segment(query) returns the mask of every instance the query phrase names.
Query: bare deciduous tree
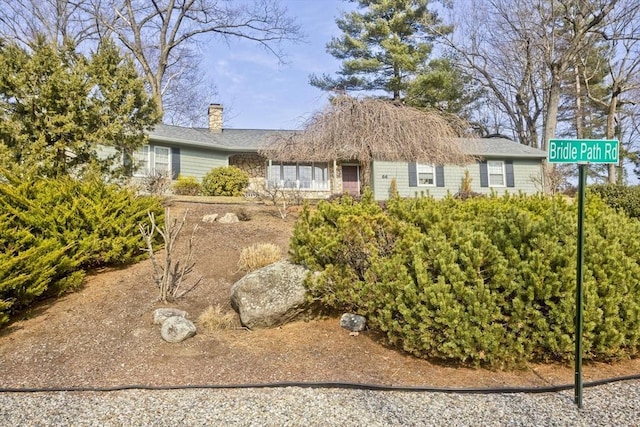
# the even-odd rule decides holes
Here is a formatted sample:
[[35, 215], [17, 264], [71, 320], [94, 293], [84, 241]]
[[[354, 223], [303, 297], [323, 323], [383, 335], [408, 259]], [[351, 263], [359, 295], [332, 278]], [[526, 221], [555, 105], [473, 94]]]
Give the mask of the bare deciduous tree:
[[548, 5], [537, 0], [539, 4], [534, 9], [536, 16], [540, 16], [541, 22], [546, 30], [540, 32], [541, 39], [539, 42], [541, 55], [549, 74], [547, 93], [547, 104], [543, 124], [543, 139], [540, 147], [545, 150], [547, 142], [555, 137], [561, 91], [561, 83], [563, 75], [576, 60], [590, 45], [590, 35], [601, 30], [608, 21], [609, 16], [618, 0], [572, 1], [557, 3], [551, 1]]
[[[204, 114], [212, 100], [216, 99], [217, 95], [215, 80], [212, 75], [204, 70], [201, 64], [201, 58], [190, 52], [185, 52], [184, 56], [175, 65], [171, 73], [172, 78], [163, 89], [162, 98], [164, 113], [163, 122], [167, 124], [195, 127], [208, 127], [208, 118]], [[229, 108], [225, 108], [225, 114], [227, 117]]]
[[281, 42], [285, 40], [297, 40], [301, 37], [299, 28], [276, 0], [257, 0], [237, 2], [208, 0], [161, 0], [140, 2], [133, 0], [106, 0], [97, 4], [94, 11], [100, 20], [134, 57], [140, 65], [144, 77], [161, 112], [165, 112], [163, 100], [174, 85], [174, 80], [179, 80], [189, 61], [184, 59], [195, 55], [195, 46], [204, 40], [202, 36], [211, 35], [217, 36], [226, 41], [232, 38], [241, 38], [258, 43], [278, 58], [282, 60]]
[[[480, 19], [476, 19], [466, 26], [458, 26], [462, 32], [453, 37], [442, 36], [446, 46], [454, 50], [462, 60], [461, 64], [467, 68], [500, 103], [504, 111], [510, 118], [521, 142], [546, 150], [547, 141], [555, 137], [562, 86], [568, 70], [606, 27], [624, 14], [623, 0], [568, 0], [560, 2], [549, 0], [489, 0], [485, 2], [476, 2], [474, 6], [484, 13]], [[547, 174], [551, 172], [548, 165]]]
[[619, 13], [613, 14], [618, 0], [593, 0], [585, 1], [571, 0], [560, 2], [545, 0], [491, 0], [484, 2], [475, 2], [471, 9], [476, 14], [465, 21], [456, 21], [458, 32], [453, 36], [442, 35], [442, 41], [457, 53], [461, 65], [468, 69], [502, 106], [504, 112], [509, 116], [521, 143], [545, 149], [547, 141], [555, 136], [563, 75], [590, 45], [593, 36], [601, 32]]
[[[605, 135], [607, 139], [620, 138], [621, 120], [621, 107], [634, 102], [634, 95], [629, 95], [640, 88], [640, 81], [636, 78], [640, 68], [640, 3], [633, 0], [622, 0], [616, 10], [616, 15], [599, 34], [609, 46], [603, 66], [607, 70], [609, 87], [605, 97], [601, 98], [594, 96], [589, 87], [589, 70], [582, 66], [583, 79], [586, 83], [586, 91], [589, 99], [606, 110], [607, 117]], [[610, 164], [608, 168], [608, 183], [617, 183], [616, 170], [618, 165]], [[620, 143], [625, 145], [628, 152], [630, 147], [621, 140]]]
[[[146, 245], [146, 250], [149, 254], [154, 270], [153, 279], [159, 289], [159, 299], [163, 302], [180, 298], [198, 285], [202, 279], [201, 277], [187, 289], [181, 291], [181, 287], [184, 278], [193, 272], [195, 263], [192, 259], [193, 255], [193, 242], [197, 229], [196, 225], [187, 244], [187, 256], [183, 259], [176, 259], [175, 246], [176, 241], [185, 223], [188, 210], [186, 210], [181, 221], [169, 219], [169, 208], [165, 212], [165, 226], [158, 226], [154, 214], [149, 212], [150, 224], [138, 225]], [[161, 263], [157, 257], [153, 245], [156, 233], [160, 234], [164, 242], [164, 259]]]
[[[511, 130], [520, 143], [534, 147], [539, 147], [539, 130], [545, 102], [543, 90], [545, 74], [532, 40], [536, 38], [534, 31], [538, 23], [532, 21], [528, 9], [519, 6], [523, 1], [519, 0], [514, 3], [472, 0], [463, 13], [458, 9], [451, 22], [457, 30], [452, 34], [442, 34], [439, 41], [456, 53], [457, 65], [461, 67], [484, 87], [487, 103], [497, 108], [502, 115], [508, 118], [509, 125], [507, 129]], [[485, 110], [474, 119], [479, 122], [502, 123], [501, 119], [486, 117], [493, 112]], [[491, 126], [495, 132], [501, 132], [495, 126]]]
[[370, 185], [370, 165], [373, 160], [402, 161], [423, 161], [436, 164], [461, 164], [469, 162], [471, 158], [463, 153], [454, 140], [468, 129], [466, 123], [454, 117], [445, 116], [437, 112], [422, 110], [378, 99], [368, 98], [358, 99], [346, 96], [340, 96], [333, 99], [324, 110], [313, 115], [306, 124], [303, 131], [288, 137], [280, 137], [261, 150], [261, 154], [269, 158], [287, 161], [310, 161], [357, 160], [361, 162], [363, 173], [363, 185]]
[[65, 38], [70, 38], [76, 46], [96, 35], [95, 18], [85, 10], [85, 0], [13, 0], [4, 2], [0, 8], [0, 35], [7, 38], [16, 40], [24, 45], [28, 45], [35, 40], [38, 35], [44, 35], [48, 41], [62, 45]]
[[215, 86], [211, 80], [202, 77], [206, 74], [199, 66], [203, 48], [215, 37], [223, 44], [238, 38], [254, 42], [262, 46], [280, 61], [284, 60], [283, 41], [297, 41], [302, 39], [300, 28], [280, 5], [278, 0], [155, 0], [151, 1], [127, 0], [15, 0], [3, 2], [0, 8], [0, 36], [17, 40], [27, 46], [39, 34], [60, 45], [65, 37], [71, 38], [81, 51], [93, 48], [98, 40], [115, 39], [135, 60], [161, 113], [168, 112], [165, 121], [175, 124], [191, 125], [201, 121], [196, 118], [215, 94]]

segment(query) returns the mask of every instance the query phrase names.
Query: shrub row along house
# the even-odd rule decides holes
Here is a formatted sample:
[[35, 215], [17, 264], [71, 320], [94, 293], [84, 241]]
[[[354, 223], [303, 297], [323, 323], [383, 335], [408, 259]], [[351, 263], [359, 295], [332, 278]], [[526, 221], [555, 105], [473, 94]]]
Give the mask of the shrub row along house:
[[[213, 103], [209, 107], [209, 128], [191, 128], [158, 124], [149, 135], [149, 143], [133, 154], [137, 166], [134, 176], [142, 177], [151, 174], [165, 174], [175, 180], [179, 176], [202, 179], [212, 168], [223, 166], [236, 166], [249, 174], [251, 180], [250, 191], [259, 191], [265, 186], [296, 190], [308, 198], [324, 198], [346, 192], [357, 195], [362, 187], [363, 167], [358, 161], [290, 162], [267, 158], [259, 151], [276, 138], [286, 138], [300, 131], [239, 129], [223, 129], [223, 106]], [[444, 165], [374, 160], [371, 165], [371, 186], [376, 201], [389, 198], [394, 180], [399, 196], [429, 195], [438, 198], [460, 191], [466, 174], [471, 191], [479, 193], [504, 192], [532, 194], [541, 191], [543, 167], [542, 162], [546, 155], [543, 151], [522, 145], [505, 138], [456, 139], [463, 153], [475, 159], [470, 163], [463, 165]]]

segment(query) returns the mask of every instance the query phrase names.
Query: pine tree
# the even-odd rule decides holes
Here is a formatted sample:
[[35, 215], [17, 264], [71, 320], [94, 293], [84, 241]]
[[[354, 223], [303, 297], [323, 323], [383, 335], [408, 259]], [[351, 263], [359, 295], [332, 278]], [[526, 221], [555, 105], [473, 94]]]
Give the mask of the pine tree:
[[144, 84], [136, 73], [132, 63], [121, 56], [113, 44], [104, 42], [96, 52], [88, 58], [77, 52], [72, 42], [67, 40], [61, 47], [42, 38], [38, 37], [28, 50], [14, 42], [0, 41], [0, 114], [4, 118], [0, 123], [0, 166], [14, 170], [18, 167], [41, 176], [59, 176], [79, 173], [82, 167], [98, 162], [97, 150], [98, 144], [115, 146], [119, 150], [132, 150], [144, 143], [144, 129], [158, 121], [153, 101], [144, 93]]
[[[342, 68], [335, 79], [325, 74], [320, 77], [314, 75], [310, 76], [310, 84], [324, 90], [354, 91], [382, 91], [391, 93], [394, 100], [399, 100], [409, 87], [409, 82], [421, 71], [432, 50], [431, 27], [440, 25], [440, 21], [436, 13], [428, 9], [429, 0], [349, 0], [358, 3], [360, 11], [347, 13], [336, 21], [343, 34], [340, 38], [334, 37], [327, 45], [327, 51], [335, 57], [342, 60]], [[437, 32], [446, 32], [444, 28], [439, 28]]]
[[432, 60], [425, 66], [421, 68], [417, 77], [408, 84], [406, 100], [407, 104], [418, 108], [425, 107], [432, 108], [447, 113], [455, 114], [465, 117], [469, 115], [476, 99], [480, 97], [481, 91], [473, 82], [470, 76], [466, 74], [456, 67], [450, 58], [438, 58]]
[[[149, 129], [160, 120], [157, 105], [146, 92], [144, 83], [137, 71], [134, 62], [130, 57], [122, 55], [116, 46], [111, 40], [105, 39], [101, 43], [97, 51], [92, 57], [89, 66], [89, 71], [93, 88], [91, 98], [96, 120], [95, 124], [96, 128], [95, 140], [103, 144], [114, 146], [119, 154], [114, 160], [121, 161], [120, 153], [128, 156], [143, 144], [146, 138], [145, 131]], [[126, 166], [131, 166], [134, 162], [125, 162]], [[131, 171], [125, 169], [125, 174], [129, 176]]]

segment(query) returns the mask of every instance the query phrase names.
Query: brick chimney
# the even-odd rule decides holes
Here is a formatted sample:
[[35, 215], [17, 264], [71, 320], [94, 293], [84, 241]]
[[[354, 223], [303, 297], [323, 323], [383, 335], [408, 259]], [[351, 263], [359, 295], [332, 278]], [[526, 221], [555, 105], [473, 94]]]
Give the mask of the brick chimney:
[[223, 106], [220, 104], [210, 104], [208, 108], [209, 131], [214, 132], [222, 132], [223, 114]]

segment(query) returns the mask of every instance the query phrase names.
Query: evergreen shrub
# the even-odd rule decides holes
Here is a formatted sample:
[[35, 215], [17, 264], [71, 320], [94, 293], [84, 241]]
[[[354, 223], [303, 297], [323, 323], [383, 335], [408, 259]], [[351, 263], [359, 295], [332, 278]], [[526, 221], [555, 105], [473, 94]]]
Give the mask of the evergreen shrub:
[[178, 176], [176, 181], [172, 187], [173, 193], [177, 195], [182, 195], [197, 196], [202, 193], [202, 187], [196, 178], [190, 177]]
[[0, 181], [0, 269], [0, 325], [7, 322], [12, 314], [27, 307], [39, 297], [57, 295], [81, 285], [86, 269], [128, 263], [141, 258], [144, 252], [140, 250], [144, 245], [137, 224], [146, 220], [148, 211], [153, 211], [157, 217], [163, 218], [163, 210], [159, 199], [151, 197], [137, 197], [132, 191], [113, 186], [96, 179], [75, 180], [67, 177], [31, 179], [20, 181], [3, 173], [4, 180]]
[[244, 190], [249, 184], [249, 177], [246, 172], [234, 166], [218, 167], [213, 169], [204, 176], [202, 183], [203, 192], [209, 196], [241, 196]]
[[[291, 247], [292, 260], [317, 271], [306, 280], [311, 296], [329, 308], [354, 311], [368, 318], [370, 326], [384, 333], [388, 343], [417, 356], [493, 368], [520, 366], [531, 361], [569, 361], [573, 358], [576, 272], [576, 204], [566, 202], [560, 197], [514, 196], [474, 198], [463, 201], [450, 197], [440, 201], [429, 198], [389, 200], [385, 213], [366, 195], [360, 204], [344, 198], [332, 203], [320, 202], [313, 214], [307, 208], [296, 222]], [[640, 347], [640, 242], [640, 223], [614, 211], [598, 198], [589, 196], [586, 207], [584, 350], [586, 359], [605, 361], [636, 355]]]
[[612, 184], [601, 184], [587, 187], [592, 194], [596, 194], [604, 200], [607, 204], [615, 209], [624, 211], [629, 216], [633, 218], [640, 218], [640, 186], [628, 186]]

